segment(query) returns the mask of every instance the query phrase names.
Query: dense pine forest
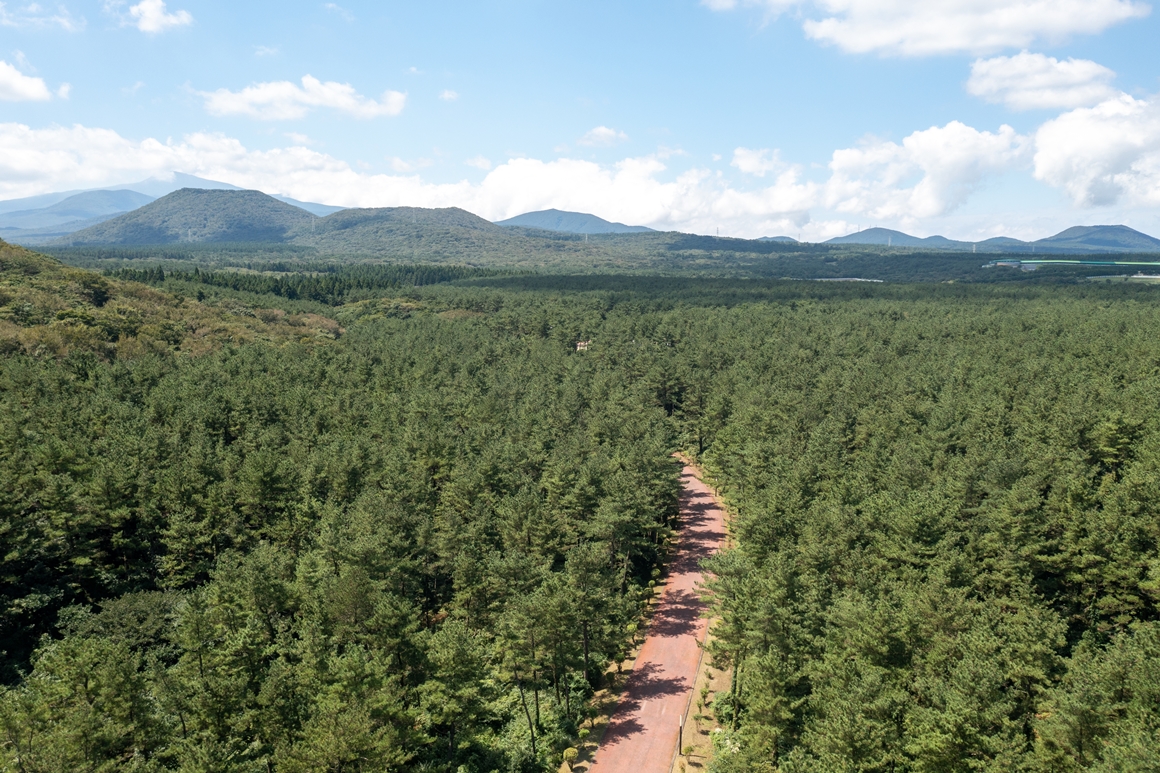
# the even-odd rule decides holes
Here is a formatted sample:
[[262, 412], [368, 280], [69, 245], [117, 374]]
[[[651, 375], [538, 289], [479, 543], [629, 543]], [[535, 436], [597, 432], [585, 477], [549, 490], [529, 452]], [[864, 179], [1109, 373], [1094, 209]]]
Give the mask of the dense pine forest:
[[150, 270], [102, 277], [7, 247], [0, 255], [0, 680], [0, 771], [73, 771], [549, 771], [559, 765], [609, 667], [626, 653], [678, 522], [676, 450], [692, 455], [716, 478], [733, 513], [732, 547], [712, 560], [713, 667], [732, 670], [732, 689], [714, 699], [718, 772], [1148, 771], [1160, 766], [1160, 300], [1154, 287], [1034, 281], [993, 284], [856, 284], [631, 276], [499, 276], [445, 267], [292, 277]]

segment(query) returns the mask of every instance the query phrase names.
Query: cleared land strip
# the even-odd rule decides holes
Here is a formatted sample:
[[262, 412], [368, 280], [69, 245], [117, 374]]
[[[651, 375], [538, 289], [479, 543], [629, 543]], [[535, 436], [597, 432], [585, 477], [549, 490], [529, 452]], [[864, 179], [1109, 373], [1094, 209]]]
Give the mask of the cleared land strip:
[[724, 512], [715, 501], [710, 488], [699, 479], [694, 468], [686, 465], [682, 473], [682, 523], [675, 557], [661, 598], [655, 610], [646, 638], [616, 709], [604, 734], [589, 773], [669, 773], [677, 749], [680, 718], [689, 705], [701, 654], [699, 643], [704, 641], [708, 621], [701, 615], [705, 607], [696, 589], [703, 579], [700, 562], [720, 548], [725, 538]]

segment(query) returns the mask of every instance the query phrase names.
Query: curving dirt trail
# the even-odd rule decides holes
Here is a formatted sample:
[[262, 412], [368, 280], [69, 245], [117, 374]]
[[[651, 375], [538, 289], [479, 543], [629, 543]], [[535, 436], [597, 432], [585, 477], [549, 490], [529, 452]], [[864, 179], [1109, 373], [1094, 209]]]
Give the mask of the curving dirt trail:
[[[724, 513], [713, 496], [710, 488], [699, 479], [693, 466], [685, 466], [682, 475], [682, 522], [675, 555], [663, 593], [657, 605], [645, 639], [623, 693], [601, 741], [588, 773], [669, 773], [677, 749], [679, 719], [688, 708], [701, 654], [698, 643], [704, 641], [708, 622], [702, 615], [705, 607], [696, 590], [702, 579], [700, 561], [720, 549], [725, 539]], [[694, 729], [687, 727], [685, 732], [691, 736]]]

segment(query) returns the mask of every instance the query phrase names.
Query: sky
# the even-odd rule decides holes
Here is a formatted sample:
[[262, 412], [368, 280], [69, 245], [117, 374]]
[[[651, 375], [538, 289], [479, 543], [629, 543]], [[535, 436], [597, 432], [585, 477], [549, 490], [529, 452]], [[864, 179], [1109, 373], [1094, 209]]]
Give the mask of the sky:
[[1074, 225], [1122, 223], [1160, 237], [1160, 18], [1141, 0], [632, 0], [494, 0], [403, 2], [212, 2], [201, 0], [65, 0], [58, 2], [0, 2], [0, 200], [124, 183], [181, 172], [302, 200], [345, 206], [458, 206], [492, 220], [547, 208], [589, 212], [607, 219], [661, 229], [752, 238], [779, 234], [816, 242], [873, 226], [968, 240], [1004, 235], [1034, 240]]

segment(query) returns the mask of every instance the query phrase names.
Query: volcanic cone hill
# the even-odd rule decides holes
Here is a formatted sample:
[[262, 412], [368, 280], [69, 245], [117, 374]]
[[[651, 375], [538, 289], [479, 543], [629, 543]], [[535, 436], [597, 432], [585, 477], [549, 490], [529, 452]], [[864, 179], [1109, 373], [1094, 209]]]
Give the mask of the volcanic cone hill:
[[300, 208], [280, 201], [259, 191], [243, 190], [213, 190], [184, 188], [133, 211], [66, 236], [53, 243], [58, 246], [75, 245], [154, 245], [180, 243], [267, 242], [285, 242], [287, 233], [298, 226], [307, 226], [318, 217]]

